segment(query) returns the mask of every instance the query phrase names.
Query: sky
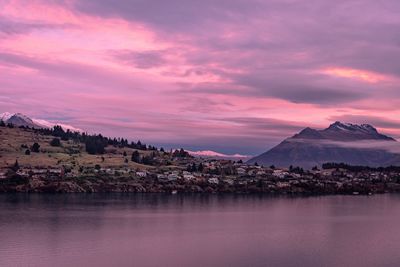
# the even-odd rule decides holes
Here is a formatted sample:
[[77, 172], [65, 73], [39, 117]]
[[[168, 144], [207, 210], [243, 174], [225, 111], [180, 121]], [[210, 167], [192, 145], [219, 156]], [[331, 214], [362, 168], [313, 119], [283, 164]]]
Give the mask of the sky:
[[400, 138], [400, 0], [202, 0], [47, 0], [0, 0], [0, 112], [20, 112], [34, 118], [69, 124], [92, 133], [123, 137], [165, 147], [182, 147], [192, 150], [212, 150], [224, 153], [237, 153], [255, 156], [306, 127], [324, 128], [334, 121], [372, 124], [384, 133], [396, 138]]

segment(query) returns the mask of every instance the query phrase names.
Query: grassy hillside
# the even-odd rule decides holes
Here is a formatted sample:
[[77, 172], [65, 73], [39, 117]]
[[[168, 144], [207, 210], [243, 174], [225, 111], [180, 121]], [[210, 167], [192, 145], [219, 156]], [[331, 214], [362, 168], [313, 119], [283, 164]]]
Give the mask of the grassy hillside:
[[[90, 155], [85, 152], [85, 145], [82, 143], [76, 143], [71, 140], [67, 141], [61, 141], [61, 147], [54, 147], [49, 144], [54, 136], [48, 136], [36, 133], [32, 130], [28, 129], [0, 127], [0, 168], [12, 166], [17, 159], [21, 166], [30, 167], [56, 167], [67, 166], [73, 170], [78, 170], [81, 166], [88, 167], [93, 167], [97, 164], [104, 168], [123, 167], [134, 169], [142, 169], [151, 168], [151, 166], [142, 165], [131, 161], [131, 155], [134, 149], [128, 148], [120, 148], [108, 146], [104, 155]], [[40, 144], [40, 153], [32, 153], [25, 156], [26, 146], [30, 148], [36, 142]], [[144, 155], [152, 152], [139, 150], [140, 154]], [[124, 157], [124, 152], [128, 155]], [[126, 164], [125, 159], [129, 159]]]

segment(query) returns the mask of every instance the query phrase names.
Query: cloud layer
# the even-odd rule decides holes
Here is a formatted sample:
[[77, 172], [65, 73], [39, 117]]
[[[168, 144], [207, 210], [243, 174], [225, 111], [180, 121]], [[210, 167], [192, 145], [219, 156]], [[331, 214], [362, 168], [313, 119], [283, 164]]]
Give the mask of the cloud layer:
[[313, 0], [224, 0], [220, 1], [156, 0], [50, 0], [0, 0], [0, 111], [23, 112], [35, 118], [56, 120], [89, 131], [130, 138], [172, 147], [181, 146], [194, 150], [214, 150], [226, 153], [257, 154], [307, 126], [323, 128], [333, 120], [342, 120], [355, 123], [371, 123], [383, 132], [400, 137], [399, 109], [400, 43], [400, 5], [398, 1], [350, 0], [327, 1]]

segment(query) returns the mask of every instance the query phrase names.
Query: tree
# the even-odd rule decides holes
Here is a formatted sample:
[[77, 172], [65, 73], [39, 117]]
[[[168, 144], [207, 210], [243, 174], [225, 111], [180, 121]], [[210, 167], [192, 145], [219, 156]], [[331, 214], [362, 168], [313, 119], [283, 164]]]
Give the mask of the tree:
[[50, 143], [51, 146], [55, 147], [59, 147], [61, 146], [61, 142], [59, 138], [53, 138]]
[[85, 141], [85, 145], [86, 151], [90, 154], [104, 154], [105, 152], [105, 148], [108, 143], [101, 135], [97, 135], [99, 136], [88, 136]]
[[140, 154], [139, 152], [135, 150], [135, 152], [134, 150], [131, 157], [131, 161], [138, 163], [141, 163], [141, 159]]
[[198, 168], [197, 167], [195, 163], [191, 163], [193, 164], [189, 164], [187, 167], [187, 171], [192, 172], [196, 172]]
[[40, 146], [39, 144], [35, 142], [32, 147], [32, 149], [31, 147], [32, 152], [39, 153], [40, 151], [39, 152]]
[[142, 161], [141, 163], [145, 165], [153, 165], [153, 160], [151, 156], [144, 156], [141, 161]]
[[203, 164], [201, 163], [200, 163], [197, 169], [199, 172], [203, 172], [204, 168]]
[[30, 155], [31, 153], [29, 149], [28, 148], [25, 152], [25, 155]]
[[14, 171], [20, 170], [19, 169], [20, 167], [18, 161], [17, 159], [11, 169]]
[[124, 158], [125, 157], [127, 156], [127, 152], [125, 150], [123, 153]]
[[275, 167], [276, 166], [272, 165], [271, 164], [270, 169], [275, 169]]
[[0, 127], [5, 127], [6, 125], [3, 120], [0, 120]]
[[181, 158], [190, 157], [190, 154], [188, 152], [181, 148], [180, 150], [175, 150], [172, 155], [173, 157], [177, 157]]

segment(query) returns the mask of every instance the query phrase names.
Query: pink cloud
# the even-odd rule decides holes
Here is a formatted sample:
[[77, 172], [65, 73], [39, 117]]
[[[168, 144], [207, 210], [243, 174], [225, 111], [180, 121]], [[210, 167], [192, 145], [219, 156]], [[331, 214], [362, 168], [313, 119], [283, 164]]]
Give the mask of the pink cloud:
[[[40, 119], [48, 119], [50, 113], [54, 120], [86, 130], [162, 144], [197, 146], [191, 148], [201, 150], [217, 148], [229, 153], [239, 152], [247, 154], [260, 152], [306, 126], [321, 128], [329, 124], [334, 116], [353, 119], [349, 114], [373, 115], [391, 120], [399, 116], [398, 101], [399, 51], [395, 38], [398, 27], [397, 12], [380, 9], [372, 0], [355, 9], [348, 9], [345, 1], [318, 3], [295, 0], [290, 6], [287, 2], [231, 0], [229, 4], [207, 0], [200, 5], [193, 1], [177, 1], [138, 3], [122, 0], [111, 5], [105, 0], [38, 1], [1, 1], [0, 18], [0, 97], [1, 111], [22, 112]], [[399, 127], [387, 124], [382, 130], [400, 136]], [[369, 12], [376, 15], [371, 22], [362, 15]], [[151, 3], [156, 8], [145, 8]], [[8, 30], [2, 30], [1, 25], [6, 25]], [[333, 13], [330, 17], [325, 7]]]

